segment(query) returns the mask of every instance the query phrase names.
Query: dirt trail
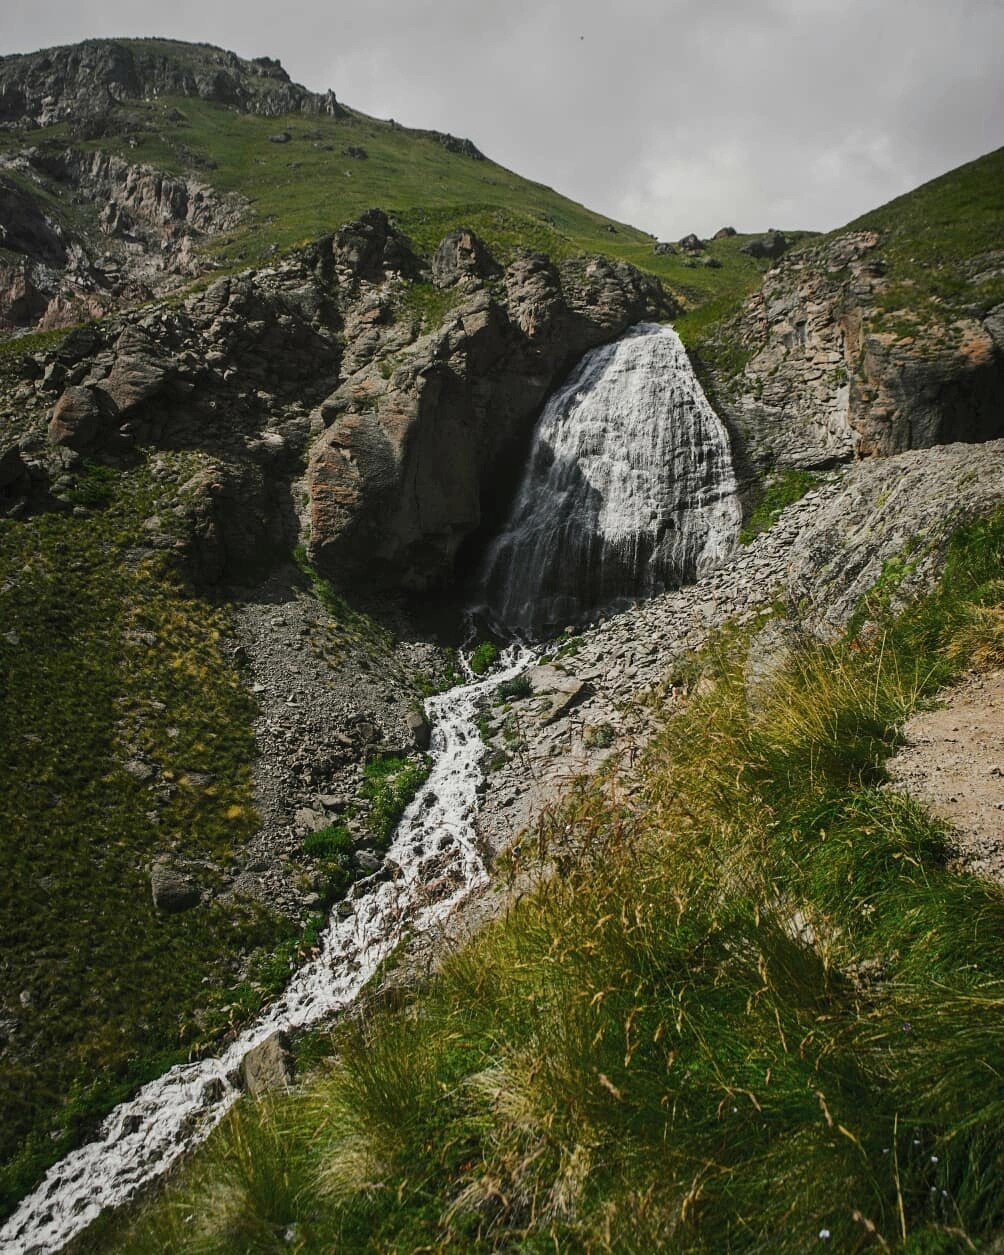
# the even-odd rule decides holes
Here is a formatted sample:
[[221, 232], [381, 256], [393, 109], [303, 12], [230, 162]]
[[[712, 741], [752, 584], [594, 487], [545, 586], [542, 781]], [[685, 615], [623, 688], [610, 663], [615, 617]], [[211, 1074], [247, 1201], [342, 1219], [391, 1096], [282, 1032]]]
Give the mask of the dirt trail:
[[955, 866], [1004, 884], [1004, 669], [984, 674], [968, 676], [942, 695], [943, 708], [914, 715], [905, 726], [907, 745], [886, 764], [896, 786], [906, 791], [953, 827], [956, 852]]

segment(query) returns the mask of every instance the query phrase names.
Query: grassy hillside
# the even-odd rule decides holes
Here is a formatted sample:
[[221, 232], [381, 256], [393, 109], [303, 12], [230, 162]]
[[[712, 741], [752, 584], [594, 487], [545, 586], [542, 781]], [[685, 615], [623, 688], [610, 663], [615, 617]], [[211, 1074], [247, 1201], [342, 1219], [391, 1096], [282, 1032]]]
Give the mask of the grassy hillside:
[[1004, 147], [931, 181], [848, 224], [843, 230], [875, 230], [881, 234], [881, 253], [887, 264], [888, 288], [880, 297], [881, 310], [909, 310], [911, 319], [948, 318], [957, 313], [982, 315], [1004, 300]]
[[808, 649], [749, 707], [741, 641], [725, 639], [698, 666], [699, 696], [670, 717], [644, 759], [642, 805], [625, 805], [620, 790], [588, 787], [539, 829], [542, 863], [564, 867], [446, 962], [442, 975], [402, 1005], [373, 1006], [334, 1031], [329, 1065], [291, 1096], [240, 1105], [172, 1185], [136, 1216], [109, 1218], [79, 1245], [86, 1250], [267, 1250], [284, 1243], [299, 1251], [538, 1250], [804, 1251], [886, 1249], [928, 1253], [979, 1250], [1004, 1222], [1004, 1170], [999, 1139], [1004, 1091], [997, 1060], [1004, 993], [1004, 890], [947, 868], [944, 829], [908, 797], [882, 789], [883, 760], [897, 744], [901, 721], [978, 652], [987, 663], [1004, 663], [1004, 515], [965, 528], [953, 542], [941, 588], [885, 627], [876, 642]]
[[[431, 134], [352, 112], [345, 118], [291, 116], [268, 119], [190, 97], [127, 102], [117, 131], [79, 143], [70, 123], [3, 137], [9, 151], [36, 145], [107, 151], [172, 173], [192, 175], [224, 192], [236, 192], [252, 200], [252, 220], [211, 247], [220, 265], [254, 264], [291, 245], [312, 239], [375, 205], [393, 214], [421, 250], [430, 251], [454, 225], [471, 225], [503, 260], [518, 246], [537, 249], [557, 258], [581, 252], [601, 252], [633, 263], [661, 277], [688, 304], [741, 296], [753, 286], [766, 264], [739, 253], [747, 235], [709, 243], [706, 255], [719, 264], [709, 267], [680, 255], [657, 256], [649, 234], [609, 219], [492, 162], [448, 150]], [[285, 133], [289, 142], [273, 143], [269, 137]], [[348, 149], [364, 151], [365, 157], [348, 155]], [[164, 52], [181, 55], [172, 44]]]

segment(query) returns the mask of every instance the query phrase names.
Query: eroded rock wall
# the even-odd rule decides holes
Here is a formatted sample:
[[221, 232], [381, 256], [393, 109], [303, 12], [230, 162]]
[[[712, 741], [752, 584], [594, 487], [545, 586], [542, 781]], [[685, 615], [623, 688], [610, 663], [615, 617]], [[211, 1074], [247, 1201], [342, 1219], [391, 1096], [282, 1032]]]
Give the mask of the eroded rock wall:
[[720, 371], [715, 380], [716, 396], [753, 468], [775, 466], [825, 467], [854, 456], [884, 455], [955, 441], [984, 441], [1004, 434], [1004, 369], [1000, 309], [982, 318], [973, 313], [896, 321], [880, 308], [887, 282], [880, 235], [874, 231], [856, 231], [797, 251], [766, 273], [762, 284], [722, 335], [749, 356], [743, 371], [728, 379]]

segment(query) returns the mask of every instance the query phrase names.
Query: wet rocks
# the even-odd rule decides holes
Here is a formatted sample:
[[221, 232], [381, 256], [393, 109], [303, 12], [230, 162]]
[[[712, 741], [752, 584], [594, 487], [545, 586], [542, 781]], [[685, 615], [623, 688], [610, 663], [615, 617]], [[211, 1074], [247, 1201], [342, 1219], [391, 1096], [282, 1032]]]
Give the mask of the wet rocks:
[[271, 1091], [290, 1088], [294, 1078], [294, 1063], [288, 1035], [282, 1032], [276, 1032], [267, 1037], [245, 1055], [240, 1066], [240, 1077], [247, 1092], [255, 1097], [260, 1097]]

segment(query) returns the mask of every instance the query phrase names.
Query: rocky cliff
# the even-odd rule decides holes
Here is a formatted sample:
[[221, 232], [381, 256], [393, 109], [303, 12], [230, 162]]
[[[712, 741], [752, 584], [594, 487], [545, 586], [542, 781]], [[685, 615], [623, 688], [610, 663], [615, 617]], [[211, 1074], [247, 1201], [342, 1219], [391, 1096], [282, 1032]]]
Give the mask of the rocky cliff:
[[217, 47], [155, 39], [122, 41], [97, 39], [0, 60], [0, 123], [41, 127], [68, 120], [78, 127], [106, 125], [118, 106], [131, 101], [159, 95], [194, 97], [237, 108], [244, 112], [273, 116], [295, 113], [338, 116], [342, 109], [332, 92], [314, 93], [292, 82], [279, 62], [267, 56], [248, 60]]
[[[0, 416], [5, 435], [3, 505], [7, 513], [61, 505], [85, 462], [125, 463], [159, 448], [200, 450], [205, 471], [179, 488], [179, 510], [187, 521], [180, 544], [192, 578], [203, 584], [262, 572], [273, 554], [291, 548], [302, 526], [319, 567], [351, 583], [417, 589], [450, 582], [458, 548], [497, 506], [497, 487], [518, 458], [543, 398], [582, 353], [644, 317], [666, 316], [673, 308], [658, 283], [626, 265], [595, 257], [553, 265], [543, 256], [522, 252], [504, 271], [470, 232], [456, 232], [445, 241], [431, 270], [381, 212], [374, 211], [272, 267], [221, 279], [182, 301], [108, 319], [72, 333], [53, 350], [23, 357], [15, 366], [20, 379]], [[149, 220], [155, 220], [160, 199], [139, 197]]]
[[[1004, 434], [1004, 254], [999, 247], [999, 214], [994, 209], [1002, 154], [996, 153], [933, 184], [863, 222], [861, 228], [840, 232], [790, 251], [767, 272], [759, 289], [713, 332], [707, 353], [713, 389], [752, 471], [772, 466], [825, 467], [851, 457], [883, 455], [955, 441], [984, 441]], [[967, 177], [979, 187], [990, 183], [985, 223], [967, 232], [959, 227], [967, 221], [967, 205], [945, 208], [945, 186]]]

